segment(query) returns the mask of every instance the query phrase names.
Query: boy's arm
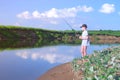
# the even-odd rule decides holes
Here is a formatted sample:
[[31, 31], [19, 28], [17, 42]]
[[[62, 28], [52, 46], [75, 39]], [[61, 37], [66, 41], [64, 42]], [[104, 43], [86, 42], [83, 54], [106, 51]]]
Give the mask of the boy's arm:
[[79, 36], [79, 39], [86, 40], [90, 37], [87, 36], [85, 37]]

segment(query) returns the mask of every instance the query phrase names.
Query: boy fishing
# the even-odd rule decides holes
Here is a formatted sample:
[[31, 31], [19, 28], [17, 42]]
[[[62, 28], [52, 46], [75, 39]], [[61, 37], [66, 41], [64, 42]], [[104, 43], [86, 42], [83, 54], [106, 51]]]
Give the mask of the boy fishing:
[[81, 45], [81, 49], [82, 57], [86, 56], [87, 54], [87, 45], [88, 47], [90, 43], [89, 38], [88, 31], [87, 30], [87, 26], [88, 25], [84, 24], [79, 28], [82, 28], [82, 34], [83, 35], [79, 36], [79, 39], [83, 40], [82, 41]]

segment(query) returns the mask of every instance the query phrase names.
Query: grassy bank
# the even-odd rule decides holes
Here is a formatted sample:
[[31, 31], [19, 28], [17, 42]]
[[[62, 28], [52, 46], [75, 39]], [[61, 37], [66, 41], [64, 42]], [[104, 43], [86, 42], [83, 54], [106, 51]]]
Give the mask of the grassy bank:
[[116, 36], [120, 36], [120, 30], [90, 30], [89, 33], [91, 35], [105, 35]]
[[[81, 34], [81, 31], [76, 31], [68, 30], [62, 31], [52, 30], [42, 29], [38, 28], [34, 28], [30, 27], [32, 28], [29, 27], [17, 26], [8, 26], [0, 25], [0, 29], [3, 30], [8, 30], [15, 29], [26, 30], [39, 31], [44, 32], [55, 33], [59, 33], [63, 34], [61, 33], [75, 34], [75, 33], [78, 34], [76, 33]], [[120, 36], [120, 30], [89, 30], [89, 34], [92, 35], [107, 35], [116, 36]]]
[[[79, 40], [78, 36], [81, 35], [81, 31], [75, 31], [77, 32], [70, 30], [62, 31], [50, 30], [35, 28], [30, 28], [18, 26], [5, 26], [1, 25], [0, 28], [0, 40], [24, 40], [22, 39], [26, 40], [30, 40], [37, 39], [39, 43], [40, 42], [43, 40], [46, 40], [51, 41], [56, 40], [60, 41], [64, 43], [72, 42], [79, 43], [82, 41], [80, 40]], [[91, 39], [91, 42], [96, 42], [98, 40], [112, 40], [116, 42], [119, 42], [120, 36], [120, 31], [104, 30], [89, 30], [89, 34]], [[104, 41], [103, 41], [101, 42], [106, 42]]]
[[[50, 40], [60, 38], [63, 36], [65, 36], [62, 38], [65, 38], [67, 34], [68, 36], [68, 34], [71, 35], [74, 33], [70, 32], [59, 31], [53, 30], [49, 30], [37, 28], [30, 28], [18, 26], [5, 26], [1, 25], [0, 28], [0, 38], [3, 39], [20, 39], [29, 38], [36, 39], [37, 38], [42, 39], [40, 38], [45, 39], [52, 39]], [[63, 35], [64, 34], [66, 35]]]
[[[75, 75], [74, 74], [74, 79], [77, 80], [82, 80], [80, 79], [85, 80], [120, 80], [120, 46], [116, 46], [118, 47], [113, 47], [106, 49], [105, 49], [101, 51], [96, 51], [91, 55], [84, 57], [81, 59], [74, 59], [72, 63], [73, 70]], [[81, 75], [82, 73], [82, 77]]]

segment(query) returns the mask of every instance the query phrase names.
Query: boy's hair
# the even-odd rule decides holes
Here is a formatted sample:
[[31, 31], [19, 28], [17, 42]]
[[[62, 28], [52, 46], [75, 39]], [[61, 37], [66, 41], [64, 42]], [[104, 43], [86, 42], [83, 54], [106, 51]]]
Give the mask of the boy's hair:
[[83, 25], [79, 27], [81, 28], [83, 27], [87, 28], [87, 25], [85, 24], [81, 24]]

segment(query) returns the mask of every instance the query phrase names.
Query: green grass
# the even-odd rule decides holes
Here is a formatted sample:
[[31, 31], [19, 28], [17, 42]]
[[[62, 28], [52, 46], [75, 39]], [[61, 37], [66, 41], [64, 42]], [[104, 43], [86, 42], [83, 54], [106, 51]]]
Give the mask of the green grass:
[[92, 35], [107, 35], [116, 36], [120, 36], [120, 30], [89, 30], [89, 34]]
[[[10, 39], [15, 39], [13, 40], [18, 39], [18, 40], [21, 39], [30, 39], [28, 40], [36, 39], [40, 39], [40, 41], [43, 40], [48, 39], [46, 40], [50, 40], [52, 41], [57, 39], [58, 40], [64, 42], [62, 43], [74, 42], [80, 44], [81, 42], [78, 37], [77, 35], [81, 35], [81, 31], [76, 31], [76, 32], [71, 30], [59, 31], [55, 30], [51, 30], [36, 28], [27, 27], [19, 26], [8, 26], [0, 25], [0, 38], [4, 40], [5, 39], [9, 40]], [[95, 41], [97, 41], [100, 39], [96, 37], [98, 36], [96, 35], [106, 35], [115, 36], [119, 37], [120, 35], [120, 31], [106, 30], [89, 30], [88, 33], [89, 31], [89, 35], [93, 37], [94, 39], [95, 37]]]
[[83, 71], [84, 77], [84, 79], [82, 80], [120, 80], [120, 46], [116, 46], [118, 47], [113, 47], [100, 51], [95, 51], [93, 54], [82, 58], [81, 60], [85, 60], [87, 61], [82, 64], [78, 64], [77, 61], [81, 59], [74, 59], [72, 63], [73, 71], [75, 71], [75, 72], [80, 70]]

